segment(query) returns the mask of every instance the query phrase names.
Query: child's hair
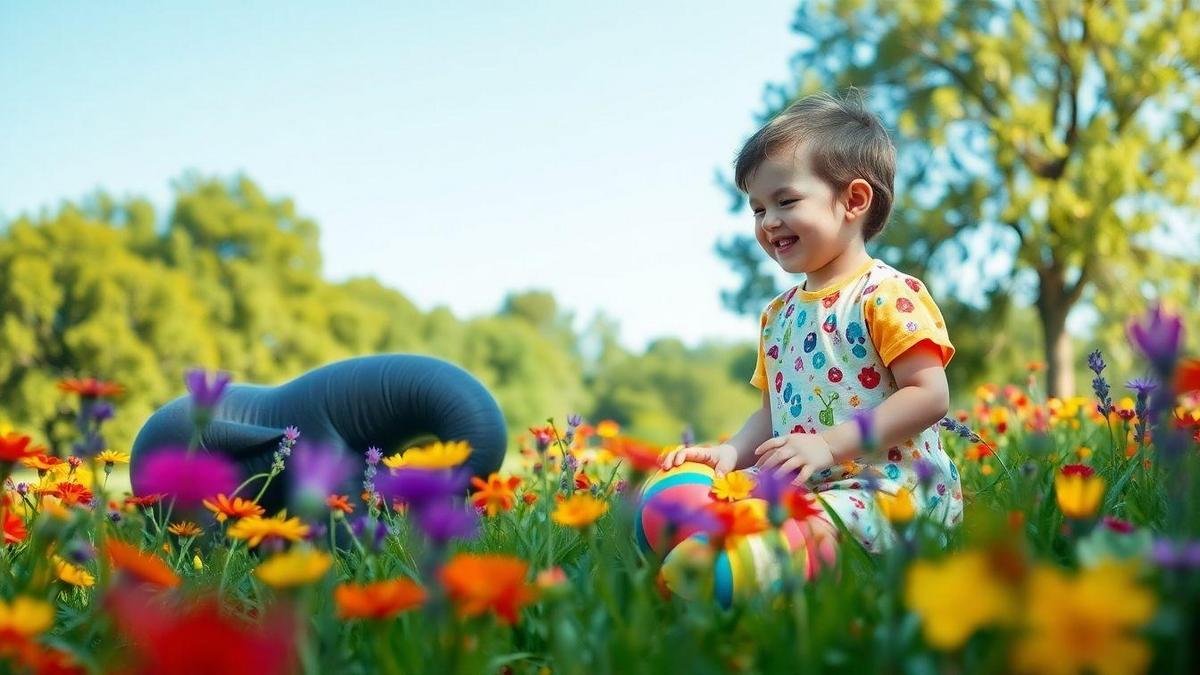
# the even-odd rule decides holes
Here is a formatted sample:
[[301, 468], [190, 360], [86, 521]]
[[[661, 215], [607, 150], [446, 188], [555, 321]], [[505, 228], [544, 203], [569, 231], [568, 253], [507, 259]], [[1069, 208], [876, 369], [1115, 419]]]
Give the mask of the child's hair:
[[758, 166], [771, 155], [782, 150], [793, 151], [802, 143], [808, 142], [814, 173], [840, 193], [855, 179], [860, 178], [868, 182], [873, 191], [873, 200], [863, 227], [863, 239], [868, 241], [882, 231], [892, 209], [895, 166], [895, 149], [880, 120], [866, 108], [858, 91], [852, 89], [843, 98], [824, 93], [814, 94], [795, 101], [756, 132], [745, 144], [737, 156], [735, 166], [735, 184], [744, 193], [748, 192], [747, 183]]

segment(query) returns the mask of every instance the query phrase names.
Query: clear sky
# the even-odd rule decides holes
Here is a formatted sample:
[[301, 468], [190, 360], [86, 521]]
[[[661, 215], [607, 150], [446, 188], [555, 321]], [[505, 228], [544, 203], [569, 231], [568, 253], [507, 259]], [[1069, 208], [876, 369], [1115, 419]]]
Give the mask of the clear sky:
[[327, 278], [374, 275], [426, 309], [445, 304], [461, 317], [495, 312], [507, 290], [548, 289], [582, 326], [599, 310], [619, 321], [623, 343], [637, 349], [656, 336], [677, 335], [692, 345], [704, 337], [755, 340], [757, 323], [721, 309], [718, 292], [737, 281], [712, 248], [718, 239], [752, 228], [749, 212], [733, 215], [714, 177], [753, 130], [765, 83], [788, 79], [787, 60], [798, 44], [789, 27], [797, 0], [630, 2], [464, 2], [320, 3], [45, 3], [0, 1], [0, 220], [79, 198], [95, 189], [149, 197], [164, 213], [171, 200], [171, 181], [189, 170], [226, 177], [243, 171], [273, 196], [293, 196], [301, 212], [319, 222]]

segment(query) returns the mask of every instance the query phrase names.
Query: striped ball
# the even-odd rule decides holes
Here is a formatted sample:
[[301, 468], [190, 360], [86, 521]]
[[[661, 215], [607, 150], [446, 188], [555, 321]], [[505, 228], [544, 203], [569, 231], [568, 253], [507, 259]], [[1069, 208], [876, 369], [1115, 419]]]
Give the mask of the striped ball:
[[635, 532], [639, 546], [645, 551], [664, 556], [679, 543], [695, 533], [696, 529], [685, 524], [672, 533], [670, 524], [664, 513], [672, 509], [694, 510], [703, 508], [713, 501], [710, 493], [714, 478], [714, 471], [712, 467], [700, 463], [686, 462], [680, 466], [653, 474], [643, 486], [639, 512], [635, 522]]

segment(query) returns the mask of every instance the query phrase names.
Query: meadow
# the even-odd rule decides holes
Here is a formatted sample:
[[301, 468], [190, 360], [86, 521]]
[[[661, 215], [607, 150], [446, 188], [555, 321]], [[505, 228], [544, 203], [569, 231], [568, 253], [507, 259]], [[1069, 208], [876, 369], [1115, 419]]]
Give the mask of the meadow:
[[[78, 439], [70, 456], [54, 457], [18, 428], [0, 435], [4, 538], [0, 586], [0, 666], [14, 672], [258, 673], [935, 672], [1195, 672], [1200, 594], [1200, 470], [1200, 362], [1184, 355], [1181, 318], [1157, 307], [1128, 323], [1130, 342], [1143, 359], [1138, 372], [1113, 374], [1098, 351], [1087, 356], [1094, 379], [1088, 396], [1046, 398], [1036, 384], [1041, 364], [1031, 363], [1021, 381], [981, 386], [969, 406], [942, 420], [943, 438], [961, 473], [966, 514], [963, 526], [947, 531], [915, 516], [911, 502], [879, 494], [900, 539], [891, 551], [873, 556], [844, 541], [834, 562], [810, 571], [801, 551], [776, 550], [753, 584], [718, 602], [713, 561], [815, 504], [811, 494], [765, 485], [722, 485], [722, 495], [760, 508], [671, 514], [669, 528], [702, 528], [710, 545], [693, 552], [666, 584], [660, 555], [639, 545], [640, 488], [653, 473], [663, 447], [624, 436], [615, 422], [553, 417], [524, 436], [501, 473], [474, 480], [457, 470], [471, 448], [448, 440], [389, 456], [371, 447], [353, 464], [331, 460], [296, 428], [284, 435], [269, 471], [242, 482], [228, 464], [193, 446], [162, 452], [147, 469], [151, 492], [128, 494], [128, 453], [103, 446], [103, 426], [124, 393], [119, 382], [66, 379], [58, 387], [78, 405]], [[287, 471], [298, 475], [287, 510], [269, 513], [255, 500]], [[189, 379], [199, 431], [221, 388], [208, 378]], [[362, 474], [361, 495], [333, 491], [353, 474]]]

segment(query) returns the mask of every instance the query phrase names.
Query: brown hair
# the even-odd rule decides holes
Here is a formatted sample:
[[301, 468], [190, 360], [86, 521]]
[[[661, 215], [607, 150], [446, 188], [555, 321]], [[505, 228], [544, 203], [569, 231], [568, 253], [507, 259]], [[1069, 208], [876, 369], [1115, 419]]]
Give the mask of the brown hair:
[[851, 88], [843, 98], [824, 93], [810, 95], [794, 102], [770, 120], [749, 139], [738, 153], [735, 164], [735, 184], [743, 193], [748, 192], [747, 184], [752, 174], [767, 157], [784, 149], [793, 150], [802, 143], [809, 143], [813, 172], [840, 193], [856, 178], [864, 179], [873, 189], [873, 197], [863, 229], [864, 240], [868, 241], [884, 229], [893, 204], [893, 182], [895, 171], [895, 149], [880, 120], [866, 108], [859, 92]]

